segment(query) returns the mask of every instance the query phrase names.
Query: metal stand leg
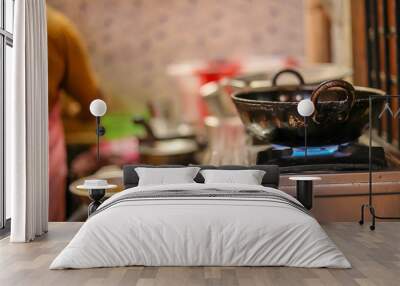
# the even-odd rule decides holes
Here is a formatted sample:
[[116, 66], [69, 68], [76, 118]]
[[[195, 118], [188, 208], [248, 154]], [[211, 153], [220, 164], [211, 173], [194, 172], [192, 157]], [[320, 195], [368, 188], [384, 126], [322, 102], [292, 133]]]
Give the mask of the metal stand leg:
[[373, 208], [372, 203], [372, 194], [373, 196], [372, 189], [372, 98], [370, 95], [369, 100], [369, 171], [368, 173], [369, 177], [368, 184], [369, 182], [368, 204], [363, 204], [361, 207], [361, 219], [359, 222], [360, 226], [364, 224], [364, 212], [366, 206], [369, 210], [372, 217], [372, 225], [370, 226], [370, 230], [375, 230], [375, 219], [376, 219], [374, 206]]
[[364, 224], [364, 212], [365, 208], [368, 208], [372, 218], [372, 222], [370, 226], [370, 230], [375, 230], [376, 220], [376, 219], [387, 220], [400, 220], [400, 217], [385, 217], [376, 215], [375, 209], [372, 205], [368, 204], [365, 204], [361, 206], [361, 219], [359, 222], [360, 226]]
[[370, 206], [370, 212], [372, 216], [372, 225], [370, 226], [370, 230], [375, 230], [375, 222], [376, 218], [375, 211], [374, 207]]
[[[375, 227], [376, 219], [380, 219], [384, 220], [386, 219], [390, 220], [394, 219], [399, 221], [400, 217], [388, 217], [378, 216], [376, 215], [374, 207], [372, 205], [372, 199], [373, 195], [372, 188], [372, 99], [373, 95], [369, 95], [369, 195], [368, 193], [369, 203], [367, 204], [363, 204], [361, 207], [361, 219], [359, 222], [360, 226], [364, 224], [364, 211], [366, 206], [369, 210], [372, 217], [372, 223], [370, 226], [370, 230], [375, 230]], [[393, 97], [400, 98], [400, 96], [385, 96], [389, 98]]]
[[364, 223], [364, 212], [365, 208], [368, 208], [372, 218], [372, 224], [370, 226], [370, 230], [375, 230], [376, 218], [378, 218], [375, 213], [375, 210], [373, 206], [369, 204], [363, 204], [361, 207], [361, 220], [359, 222], [360, 225], [363, 225]]
[[361, 220], [359, 222], [360, 225], [363, 225], [364, 223], [364, 211], [365, 205], [362, 205], [361, 208]]

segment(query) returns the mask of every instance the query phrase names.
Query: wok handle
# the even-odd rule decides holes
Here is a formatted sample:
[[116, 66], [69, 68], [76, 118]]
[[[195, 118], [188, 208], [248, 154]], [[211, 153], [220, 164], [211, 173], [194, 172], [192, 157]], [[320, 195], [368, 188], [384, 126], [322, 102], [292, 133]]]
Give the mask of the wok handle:
[[272, 86], [277, 86], [277, 81], [279, 77], [283, 74], [291, 74], [295, 76], [299, 81], [300, 85], [305, 85], [305, 82], [303, 76], [297, 71], [293, 69], [283, 69], [275, 74], [272, 79]]
[[321, 123], [317, 120], [318, 108], [318, 102], [319, 98], [323, 93], [325, 91], [334, 88], [338, 88], [343, 89], [346, 93], [346, 99], [345, 101], [348, 107], [344, 117], [341, 118], [340, 121], [345, 121], [348, 117], [351, 110], [354, 105], [355, 101], [355, 90], [353, 86], [349, 82], [342, 80], [330, 80], [322, 83], [315, 89], [311, 95], [311, 100], [315, 107], [315, 111], [312, 118], [315, 123]]

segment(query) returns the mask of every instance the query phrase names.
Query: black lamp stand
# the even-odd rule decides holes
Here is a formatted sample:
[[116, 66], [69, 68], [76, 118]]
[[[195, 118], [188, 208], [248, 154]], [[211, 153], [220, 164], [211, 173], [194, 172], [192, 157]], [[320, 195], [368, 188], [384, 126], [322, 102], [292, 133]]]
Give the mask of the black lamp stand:
[[304, 118], [304, 140], [305, 156], [305, 162], [307, 162], [308, 152], [307, 139], [307, 135], [308, 123], [307, 118], [306, 116], [302, 117]]
[[97, 144], [97, 161], [101, 160], [100, 159], [99, 145], [100, 141], [100, 136], [104, 136], [105, 132], [106, 132], [105, 128], [101, 125], [101, 120], [99, 116], [96, 116], [96, 126]]
[[[88, 217], [90, 217], [96, 210], [101, 204], [101, 200], [104, 198], [106, 191], [105, 189], [88, 189], [89, 195], [90, 200], [91, 198], [91, 202], [88, 207]], [[96, 125], [97, 147], [97, 162], [99, 162], [100, 158], [99, 143], [100, 145], [100, 137], [105, 135], [106, 130], [105, 129], [101, 124], [101, 120], [99, 116], [96, 116]]]

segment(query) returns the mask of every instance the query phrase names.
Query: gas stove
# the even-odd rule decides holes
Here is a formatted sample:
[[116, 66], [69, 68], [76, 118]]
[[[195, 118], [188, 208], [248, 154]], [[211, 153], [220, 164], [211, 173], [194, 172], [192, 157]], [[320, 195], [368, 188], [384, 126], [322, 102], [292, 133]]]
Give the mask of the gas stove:
[[[369, 151], [368, 146], [358, 143], [348, 143], [340, 145], [314, 146], [308, 147], [307, 150], [303, 147], [290, 147], [278, 145], [272, 145], [265, 150], [258, 153], [257, 158], [257, 164], [272, 164], [279, 165], [282, 173], [298, 173], [310, 171], [314, 172], [339, 171], [361, 171], [369, 169]], [[388, 167], [383, 147], [372, 147], [372, 170], [382, 170]]]

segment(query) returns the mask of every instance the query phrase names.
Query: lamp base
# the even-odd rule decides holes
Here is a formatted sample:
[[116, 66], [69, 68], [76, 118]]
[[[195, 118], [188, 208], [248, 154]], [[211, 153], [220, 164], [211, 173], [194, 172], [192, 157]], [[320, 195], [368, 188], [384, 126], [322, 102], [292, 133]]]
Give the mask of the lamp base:
[[101, 201], [105, 195], [105, 189], [89, 189], [89, 196], [92, 201], [89, 205], [88, 208], [88, 216], [92, 216], [90, 215], [93, 214], [101, 204]]

